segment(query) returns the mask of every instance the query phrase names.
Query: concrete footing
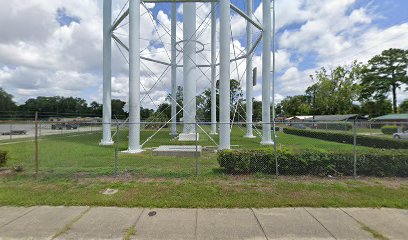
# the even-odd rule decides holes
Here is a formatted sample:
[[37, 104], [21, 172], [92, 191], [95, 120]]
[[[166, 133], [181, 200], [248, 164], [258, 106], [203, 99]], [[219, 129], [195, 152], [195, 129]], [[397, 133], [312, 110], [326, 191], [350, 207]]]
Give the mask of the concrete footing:
[[195, 134], [196, 133], [180, 133], [179, 136], [178, 140], [181, 141], [194, 141], [199, 140], [199, 133]]

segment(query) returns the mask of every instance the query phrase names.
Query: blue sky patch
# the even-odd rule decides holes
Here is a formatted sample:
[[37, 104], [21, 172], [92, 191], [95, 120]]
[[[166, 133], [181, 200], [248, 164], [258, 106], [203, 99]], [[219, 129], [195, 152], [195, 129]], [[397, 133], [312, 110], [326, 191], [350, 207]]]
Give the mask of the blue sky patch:
[[62, 28], [62, 26], [68, 26], [73, 22], [80, 23], [80, 21], [79, 17], [73, 16], [69, 16], [67, 13], [66, 9], [64, 7], [62, 8], [58, 8], [57, 11], [57, 15], [56, 19]]

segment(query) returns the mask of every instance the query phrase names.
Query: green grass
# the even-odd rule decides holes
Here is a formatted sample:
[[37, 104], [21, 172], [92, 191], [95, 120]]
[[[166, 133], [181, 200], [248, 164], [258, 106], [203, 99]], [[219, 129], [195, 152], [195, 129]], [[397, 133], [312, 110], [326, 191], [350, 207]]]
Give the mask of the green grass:
[[[353, 181], [347, 180], [329, 181], [320, 179], [314, 180], [301, 179], [297, 180], [256, 178], [249, 177], [243, 178], [226, 177], [212, 180], [205, 178], [172, 180], [160, 179], [105, 179], [88, 178], [64, 180], [59, 179], [44, 179], [38, 180], [17, 178], [0, 181], [0, 205], [26, 206], [43, 205], [65, 205], [70, 206], [75, 205], [137, 207], [168, 207], [203, 208], [224, 207], [229, 208], [262, 207], [379, 207], [408, 208], [408, 201], [406, 197], [408, 193], [407, 183], [392, 187], [385, 184], [376, 184], [374, 180], [366, 181]], [[104, 195], [100, 193], [107, 188], [112, 188], [120, 190], [114, 195]]]
[[[98, 146], [101, 136], [100, 131], [92, 133], [75, 133], [67, 135], [55, 135], [42, 137], [39, 142], [39, 168], [41, 173], [46, 174], [60, 175], [62, 177], [77, 174], [100, 175], [112, 175], [115, 171], [115, 146]], [[185, 143], [172, 140], [167, 129], [164, 129], [142, 147], [147, 150], [140, 154], [134, 155], [119, 153], [118, 164], [119, 173], [128, 173], [145, 177], [187, 177], [195, 175], [196, 158], [153, 157], [150, 148], [162, 145], [185, 144], [196, 144], [192, 142]], [[352, 151], [352, 145], [332, 142], [316, 139], [290, 135], [278, 132], [278, 147], [283, 146], [296, 149], [315, 148], [329, 150], [337, 150]], [[27, 173], [34, 173], [34, 142], [24, 142], [7, 145], [0, 145], [0, 150], [8, 150], [10, 158], [8, 162], [9, 167], [20, 165], [24, 167]], [[214, 151], [205, 151], [197, 161], [200, 176], [213, 176], [219, 174], [218, 165]], [[231, 135], [231, 144], [236, 148], [245, 148], [249, 149], [260, 148], [271, 148], [271, 146], [264, 147], [259, 144], [260, 138], [251, 139], [243, 138], [245, 131], [235, 127]], [[126, 128], [119, 133], [119, 150], [126, 150], [128, 142]], [[203, 146], [210, 146], [215, 151], [215, 146], [208, 136], [201, 132], [199, 144]], [[142, 143], [156, 132], [152, 130], [141, 131]], [[370, 150], [366, 147], [358, 147], [359, 150]], [[218, 136], [214, 136], [214, 141], [218, 143]]]
[[[288, 178], [259, 175], [228, 176], [223, 174], [216, 160], [216, 154], [211, 151], [205, 151], [200, 158], [153, 157], [149, 148], [161, 145], [186, 144], [171, 139], [168, 130], [164, 129], [143, 147], [147, 150], [140, 154], [132, 155], [119, 153], [119, 178], [114, 178], [115, 168], [115, 146], [98, 146], [101, 136], [100, 132], [86, 133], [74, 133], [65, 135], [42, 136], [39, 142], [39, 165], [40, 173], [37, 179], [33, 179], [34, 167], [34, 143], [25, 141], [7, 145], [0, 145], [0, 150], [9, 151], [10, 158], [6, 167], [11, 168], [20, 164], [25, 168], [22, 173], [0, 174], [0, 205], [30, 206], [35, 205], [78, 205], [101, 206], [146, 207], [269, 207], [293, 207], [298, 206], [321, 207], [385, 207], [408, 208], [408, 184], [406, 179], [385, 181], [376, 179], [362, 181], [340, 180], [330, 180], [319, 178], [310, 179], [301, 177]], [[352, 145], [290, 135], [278, 132], [278, 147], [283, 146], [296, 149], [313, 148], [328, 150], [352, 151]], [[246, 130], [235, 127], [231, 134], [231, 143], [237, 148], [272, 148], [259, 145], [260, 138], [252, 139], [242, 138]], [[119, 150], [127, 149], [127, 129], [122, 129], [119, 135]], [[201, 131], [199, 144], [203, 146], [215, 146], [211, 139]], [[107, 188], [115, 188], [120, 190], [117, 194], [107, 196], [100, 193]], [[141, 133], [142, 143], [156, 131], [146, 130]], [[195, 177], [196, 159], [198, 163], [199, 177]], [[366, 147], [357, 147], [359, 149], [371, 150]], [[218, 135], [214, 140], [218, 143]]]

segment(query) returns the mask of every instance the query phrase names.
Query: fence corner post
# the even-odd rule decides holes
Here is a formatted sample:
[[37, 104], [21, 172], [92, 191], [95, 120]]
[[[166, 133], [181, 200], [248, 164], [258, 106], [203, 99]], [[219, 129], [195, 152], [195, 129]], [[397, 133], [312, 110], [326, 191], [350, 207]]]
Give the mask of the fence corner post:
[[39, 167], [38, 158], [38, 113], [36, 110], [35, 115], [35, 140], [34, 138], [35, 146], [35, 178], [39, 177], [38, 176]]
[[356, 146], [357, 142], [356, 131], [356, 120], [354, 120], [353, 123], [353, 178], [356, 179], [357, 175], [357, 159]]
[[198, 135], [197, 128], [198, 130], [197, 125], [199, 123], [195, 122], [195, 146], [196, 150], [195, 155], [195, 175], [197, 178], [198, 174]]
[[119, 123], [117, 119], [116, 122], [116, 133], [115, 150], [115, 176], [118, 177], [118, 154], [119, 148], [118, 150], [119, 146]]

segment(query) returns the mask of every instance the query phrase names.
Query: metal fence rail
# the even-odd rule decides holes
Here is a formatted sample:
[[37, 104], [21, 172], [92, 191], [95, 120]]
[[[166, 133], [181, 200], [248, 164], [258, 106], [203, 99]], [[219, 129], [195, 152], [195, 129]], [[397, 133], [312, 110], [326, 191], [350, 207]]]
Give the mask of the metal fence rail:
[[[217, 123], [218, 128], [223, 124], [228, 124], [230, 128], [232, 151], [228, 151], [224, 156], [222, 151], [218, 151], [219, 135], [211, 134], [211, 122], [177, 123], [177, 132], [181, 133], [185, 124], [194, 125], [195, 137], [189, 141], [181, 141], [170, 134], [170, 122], [149, 122], [131, 123], [113, 120], [111, 126], [114, 146], [99, 146], [102, 136], [102, 123], [93, 121], [89, 122], [9, 121], [0, 123], [0, 151], [7, 151], [9, 158], [5, 167], [13, 169], [22, 169], [23, 173], [49, 174], [67, 176], [102, 176], [106, 175], [123, 176], [176, 178], [198, 176], [214, 176], [222, 174], [241, 174], [294, 175], [346, 176], [354, 177], [363, 176], [389, 176], [408, 177], [408, 154], [408, 122], [363, 122], [359, 121], [343, 122], [310, 122], [302, 121], [265, 123], [273, 126], [274, 145], [266, 146], [260, 145], [262, 122], [249, 123], [253, 126], [255, 138], [246, 138], [246, 122]], [[140, 124], [143, 152], [139, 154], [126, 154], [128, 146], [128, 129], [130, 124]], [[231, 166], [224, 165], [227, 161]]]

